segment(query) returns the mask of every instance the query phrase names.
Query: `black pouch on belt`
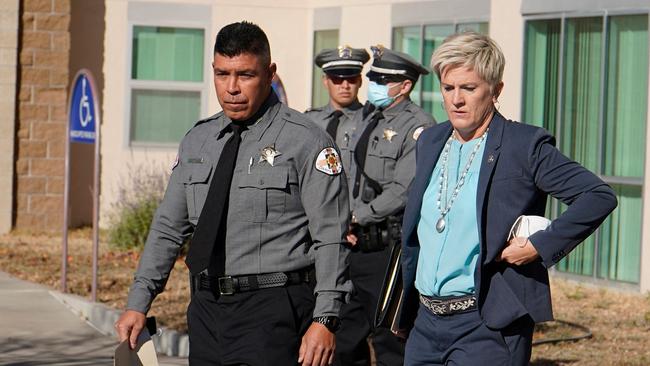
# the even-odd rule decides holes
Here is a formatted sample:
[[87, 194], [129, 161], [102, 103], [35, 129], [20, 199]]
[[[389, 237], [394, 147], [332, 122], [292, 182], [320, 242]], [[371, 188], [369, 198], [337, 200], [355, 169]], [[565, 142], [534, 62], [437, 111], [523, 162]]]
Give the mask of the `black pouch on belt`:
[[363, 252], [374, 252], [381, 251], [389, 245], [389, 234], [385, 222], [373, 224], [365, 226], [359, 226], [357, 233], [358, 243], [359, 249]]

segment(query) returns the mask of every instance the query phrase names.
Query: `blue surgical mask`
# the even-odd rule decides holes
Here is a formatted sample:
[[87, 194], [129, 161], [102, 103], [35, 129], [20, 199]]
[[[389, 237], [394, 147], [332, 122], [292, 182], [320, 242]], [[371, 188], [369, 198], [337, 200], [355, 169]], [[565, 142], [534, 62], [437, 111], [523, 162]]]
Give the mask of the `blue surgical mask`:
[[392, 97], [388, 95], [389, 90], [393, 87], [397, 86], [400, 84], [393, 85], [391, 88], [387, 85], [382, 85], [370, 80], [368, 88], [368, 101], [378, 108], [385, 108], [392, 104], [397, 97], [397, 96]]

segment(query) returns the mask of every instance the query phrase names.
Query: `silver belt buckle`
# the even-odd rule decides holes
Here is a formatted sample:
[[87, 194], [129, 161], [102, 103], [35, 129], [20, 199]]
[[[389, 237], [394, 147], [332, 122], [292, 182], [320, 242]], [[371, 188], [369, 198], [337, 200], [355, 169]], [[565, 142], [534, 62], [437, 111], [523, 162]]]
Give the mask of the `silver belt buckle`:
[[227, 276], [223, 277], [219, 277], [218, 279], [218, 283], [219, 291], [220, 295], [232, 295], [235, 293], [234, 284], [232, 276]]

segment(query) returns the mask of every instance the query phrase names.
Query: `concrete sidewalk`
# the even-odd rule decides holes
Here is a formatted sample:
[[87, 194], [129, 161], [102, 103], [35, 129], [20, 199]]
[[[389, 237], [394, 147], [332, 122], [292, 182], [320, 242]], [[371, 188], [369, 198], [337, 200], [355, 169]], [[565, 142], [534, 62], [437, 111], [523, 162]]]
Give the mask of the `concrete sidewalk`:
[[[14, 278], [0, 271], [0, 365], [113, 365], [113, 351], [117, 345], [117, 340], [111, 336], [103, 334], [93, 327], [62, 302], [61, 298], [68, 296], [39, 285]], [[159, 356], [160, 365], [187, 365], [187, 359]]]

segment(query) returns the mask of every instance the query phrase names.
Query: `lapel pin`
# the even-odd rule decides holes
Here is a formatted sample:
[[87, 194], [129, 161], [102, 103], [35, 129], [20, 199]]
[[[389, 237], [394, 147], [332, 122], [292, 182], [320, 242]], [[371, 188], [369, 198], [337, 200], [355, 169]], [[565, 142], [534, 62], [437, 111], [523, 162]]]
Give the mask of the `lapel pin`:
[[494, 155], [489, 155], [487, 162], [489, 163], [493, 163], [494, 161]]

